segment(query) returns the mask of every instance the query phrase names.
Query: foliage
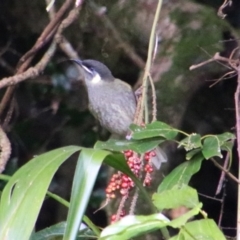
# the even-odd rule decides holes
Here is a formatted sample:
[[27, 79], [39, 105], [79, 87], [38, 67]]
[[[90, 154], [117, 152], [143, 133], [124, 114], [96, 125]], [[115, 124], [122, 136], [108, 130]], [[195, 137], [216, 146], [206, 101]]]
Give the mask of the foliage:
[[[197, 191], [189, 186], [189, 182], [192, 176], [200, 170], [202, 161], [213, 157], [222, 157], [221, 151], [231, 151], [232, 146], [231, 141], [236, 137], [231, 133], [201, 136], [197, 134], [186, 134], [161, 122], [155, 122], [144, 127], [132, 126], [132, 140], [126, 141], [110, 140], [104, 143], [98, 142], [94, 149], [90, 149], [72, 146], [62, 148], [37, 156], [23, 166], [10, 178], [1, 195], [0, 212], [0, 239], [17, 239], [28, 240], [31, 234], [31, 240], [40, 239], [55, 239], [60, 236], [64, 239], [83, 239], [83, 233], [86, 239], [94, 234], [98, 239], [127, 239], [167, 227], [179, 228], [179, 233], [170, 239], [226, 239], [213, 221], [207, 218], [207, 214], [202, 209], [202, 205], [199, 201]], [[152, 214], [145, 216], [139, 216], [131, 215], [124, 217], [119, 221], [107, 227], [101, 232], [84, 214], [100, 167], [103, 162], [128, 175], [132, 178], [153, 210]], [[170, 140], [177, 141], [176, 138], [179, 133], [187, 136], [178, 142], [179, 147], [183, 147], [187, 152], [186, 157], [187, 161], [181, 164], [166, 176], [151, 199], [136, 177], [129, 169], [123, 156], [120, 152], [125, 149], [131, 149], [140, 153], [150, 150], [157, 145], [151, 143], [157, 143]], [[55, 225], [38, 233], [32, 232], [49, 185], [54, 174], [61, 164], [73, 154], [81, 150], [75, 172], [67, 222], [59, 225]], [[165, 209], [173, 209], [180, 206], [184, 206], [189, 210], [177, 219], [169, 220], [164, 214], [159, 212]], [[82, 220], [88, 225], [87, 230], [78, 230]], [[204, 217], [200, 220], [193, 220], [198, 213]], [[65, 205], [64, 200], [59, 197], [58, 201]], [[1, 178], [6, 180], [6, 176]]]

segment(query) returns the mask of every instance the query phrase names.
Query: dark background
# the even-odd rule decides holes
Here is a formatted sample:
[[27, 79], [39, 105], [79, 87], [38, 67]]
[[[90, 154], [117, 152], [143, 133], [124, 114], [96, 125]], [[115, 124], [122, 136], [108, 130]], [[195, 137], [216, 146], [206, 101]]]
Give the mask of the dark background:
[[[211, 133], [215, 134], [227, 131], [234, 132], [235, 121], [234, 102], [234, 94], [236, 87], [236, 76], [220, 82], [212, 88], [208, 88], [213, 80], [222, 76], [228, 70], [219, 64], [210, 65], [192, 72], [188, 70], [191, 65], [210, 58], [202, 49], [211, 55], [217, 50], [222, 52], [223, 56], [228, 56], [237, 45], [239, 37], [235, 32], [240, 26], [240, 1], [234, 0], [232, 6], [225, 9], [229, 26], [225, 21], [218, 18], [216, 12], [223, 1], [183, 1], [191, 9], [196, 5], [197, 11], [190, 15], [191, 20], [203, 25], [200, 30], [187, 29], [186, 16], [183, 9], [176, 10], [179, 1], [165, 1], [162, 12], [175, 21], [175, 28], [162, 29], [162, 19], [159, 24], [161, 30], [160, 34], [159, 51], [156, 61], [155, 76], [163, 69], [167, 73], [155, 77], [158, 99], [158, 111], [159, 119], [188, 132], [197, 132], [201, 134]], [[74, 71], [72, 66], [66, 61], [67, 57], [59, 49], [41, 76], [34, 79], [30, 79], [18, 85], [14, 97], [14, 112], [9, 123], [4, 126], [12, 145], [12, 155], [5, 172], [10, 175], [20, 166], [36, 155], [58, 147], [72, 144], [90, 147], [99, 139], [106, 140], [109, 135], [97, 122], [87, 110], [87, 96], [81, 81], [76, 81], [77, 76], [69, 77], [68, 72]], [[13, 75], [17, 64], [21, 56], [31, 48], [42, 31], [49, 21], [44, 1], [11, 1], [0, 1], [0, 78]], [[123, 79], [134, 87], [142, 70], [129, 57], [121, 48], [112, 36], [112, 32], [93, 12], [88, 4], [84, 4], [78, 20], [64, 32], [70, 42], [81, 57], [85, 59], [90, 58], [99, 60], [107, 64], [116, 77]], [[123, 1], [99, 1], [98, 5], [107, 7], [107, 15], [126, 42], [130, 43], [141, 58], [145, 61], [147, 53], [149, 30], [152, 22], [142, 21], [140, 16], [153, 14], [156, 3], [152, 1], [143, 1], [127, 3]], [[201, 170], [192, 180], [192, 185], [197, 188], [200, 193], [213, 197], [219, 180], [220, 170], [215, 168], [211, 162], [205, 161]], [[224, 230], [227, 235], [235, 236], [237, 185], [227, 178], [224, 185], [225, 200], [222, 227], [229, 227], [234, 229]], [[75, 166], [75, 159], [71, 159], [60, 168], [49, 189], [69, 200], [72, 177]], [[104, 199], [104, 188], [106, 184], [107, 169], [103, 169], [97, 182], [88, 213], [98, 225], [104, 226], [107, 220], [103, 210], [96, 214], [92, 214]], [[66, 218], [66, 210], [54, 201], [50, 199], [45, 201], [36, 229], [41, 229]], [[166, 150], [170, 159], [165, 171], [168, 171], [184, 160], [184, 152], [180, 150], [175, 151], [175, 146], [171, 145]], [[221, 203], [200, 196], [200, 200], [204, 202], [204, 210], [213, 218], [218, 221]], [[235, 157], [230, 170], [237, 175], [237, 162]], [[45, 51], [46, 45], [36, 56], [32, 64], [36, 63]], [[184, 79], [181, 84], [177, 85], [179, 79]], [[171, 62], [169, 69], [165, 64]], [[1, 97], [5, 90], [0, 90]]]

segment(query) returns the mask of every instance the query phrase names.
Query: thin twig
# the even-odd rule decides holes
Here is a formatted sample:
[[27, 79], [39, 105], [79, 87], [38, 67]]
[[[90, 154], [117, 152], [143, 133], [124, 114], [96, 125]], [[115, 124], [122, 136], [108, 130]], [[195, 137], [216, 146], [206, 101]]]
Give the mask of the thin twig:
[[[221, 174], [217, 188], [215, 195], [217, 195], [221, 192], [224, 180], [225, 180], [225, 175], [227, 174], [223, 171], [222, 170]], [[228, 163], [229, 165], [230, 156], [230, 152], [227, 152], [227, 154], [225, 158], [223, 168], [226, 169], [227, 169]]]
[[117, 211], [116, 216], [116, 221], [118, 221], [119, 220], [124, 207], [126, 202], [128, 198], [128, 195], [126, 195], [122, 197]]
[[234, 181], [240, 185], [240, 181], [232, 174], [227, 170], [224, 168], [219, 164], [218, 163], [217, 161], [212, 158], [210, 159], [214, 164], [214, 165], [220, 169], [221, 171], [225, 172], [227, 176], [228, 176]]
[[142, 116], [139, 115], [142, 114], [141, 109], [142, 94], [138, 97], [137, 102], [137, 106], [134, 117], [133, 123], [137, 125], [141, 125], [142, 123]]
[[209, 199], [220, 202], [222, 202], [222, 199], [217, 199], [219, 198], [209, 196], [198, 192], [198, 195], [202, 196]]
[[[137, 201], [139, 196], [139, 188], [135, 188], [135, 191], [130, 205], [129, 210], [129, 215], [133, 215], [136, 208]], [[141, 164], [140, 165], [140, 173], [138, 177], [140, 179], [142, 179], [144, 167], [144, 154], [141, 154], [140, 159]], [[135, 153], [136, 155], [137, 158], [137, 153]]]
[[218, 226], [221, 227], [222, 220], [224, 211], [224, 207], [226, 194], [226, 185], [224, 185], [223, 188], [223, 193], [221, 205], [220, 213], [218, 222]]
[[134, 215], [134, 213], [136, 206], [139, 195], [139, 188], [135, 188], [135, 192], [132, 198], [131, 205], [129, 209], [129, 215]]
[[232, 1], [230, 0], [224, 0], [224, 2], [220, 7], [217, 14], [219, 14], [217, 15], [223, 19], [226, 17], [226, 14], [223, 13], [223, 9], [228, 6], [231, 6], [232, 5]]
[[150, 76], [148, 76], [151, 87], [152, 93], [152, 122], [157, 120], [157, 106], [156, 91], [155, 86], [152, 78], [150, 74], [148, 75]]
[[229, 61], [231, 59], [227, 58], [220, 56], [221, 55], [217, 52], [212, 58], [198, 64], [190, 66], [189, 70], [193, 70], [209, 63], [217, 61], [221, 61], [226, 62], [230, 64]]
[[[33, 60], [29, 57], [32, 56], [46, 43], [46, 39], [50, 39], [56, 31], [58, 27], [61, 23], [62, 19], [63, 19], [66, 12], [70, 7], [73, 3], [73, 0], [66, 0], [65, 2], [59, 10], [55, 15], [55, 16], [46, 27], [32, 48], [20, 59], [19, 63], [23, 65], [20, 66], [21, 70], [25, 70], [28, 66], [31, 60]], [[27, 65], [26, 63], [27, 61]]]
[[[59, 33], [56, 37], [57, 42], [60, 48], [69, 58], [74, 59], [79, 59], [79, 56], [77, 52], [72, 46], [70, 42], [63, 36], [60, 34]], [[76, 8], [72, 9], [69, 15], [71, 15], [72, 20], [68, 20], [68, 22], [72, 22], [73, 20], [77, 19], [78, 15], [79, 15], [79, 11], [83, 2], [84, 1], [79, 2], [77, 7], [75, 3]], [[46, 2], [47, 6], [51, 5], [51, 8], [49, 8], [49, 17], [52, 21], [53, 17], [54, 19], [56, 14], [54, 3], [53, 5], [52, 0], [46, 0]], [[82, 4], [79, 4], [80, 3]]]
[[[235, 94], [235, 105], [236, 123], [237, 143], [238, 158], [239, 162], [239, 167], [240, 165], [240, 108], [239, 104], [240, 96], [240, 66], [238, 66], [238, 77], [237, 88]], [[237, 220], [237, 240], [240, 240], [240, 185], [238, 185], [238, 195]], [[238, 179], [240, 179], [240, 171], [238, 171]]]
[[37, 76], [42, 72], [50, 59], [54, 53], [56, 48], [56, 44], [54, 41], [50, 46], [48, 50], [41, 59], [38, 64], [37, 64], [33, 67], [28, 68], [25, 72], [18, 74], [15, 75], [10, 77], [4, 78], [0, 81], [0, 89], [5, 87], [8, 86], [15, 85], [27, 79], [36, 77]]
[[[235, 71], [231, 71], [229, 72], [228, 72], [218, 79], [212, 84], [209, 86], [211, 88], [212, 87], [221, 81], [227, 79], [226, 77], [229, 75], [233, 74], [234, 72], [235, 74]], [[228, 78], [228, 79], [232, 77], [233, 76], [229, 77]]]
[[140, 115], [143, 115], [146, 98], [147, 91], [147, 87], [148, 83], [147, 79], [150, 73], [150, 71], [152, 60], [154, 47], [156, 30], [157, 24], [159, 17], [162, 5], [162, 1], [160, 0], [159, 0], [154, 18], [150, 36], [148, 51], [147, 61], [146, 63], [145, 70], [143, 76], [142, 91], [142, 95], [141, 110], [142, 114]]
[[[219, 61], [216, 61], [217, 63], [228, 69], [232, 69], [231, 68], [228, 64], [223, 63]], [[199, 46], [198, 46], [202, 51], [208, 55], [208, 57], [212, 58], [211, 54], [208, 53], [203, 47]]]

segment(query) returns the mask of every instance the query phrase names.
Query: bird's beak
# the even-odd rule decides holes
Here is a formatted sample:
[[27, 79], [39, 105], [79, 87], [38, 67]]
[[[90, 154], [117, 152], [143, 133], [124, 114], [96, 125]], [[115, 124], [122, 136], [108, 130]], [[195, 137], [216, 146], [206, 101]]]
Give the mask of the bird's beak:
[[68, 59], [68, 61], [71, 61], [81, 66], [82, 66], [82, 61], [79, 59]]
[[80, 68], [79, 67], [80, 72], [83, 77], [85, 81], [85, 82], [89, 82], [93, 80], [93, 78], [94, 80], [96, 76], [98, 76], [94, 70], [90, 69], [86, 66], [85, 66], [81, 60], [77, 59], [68, 59], [71, 61], [77, 64]]
[[69, 61], [71, 61], [75, 63], [80, 66], [83, 71], [84, 69], [84, 75], [90, 75], [88, 74], [93, 75], [93, 72], [88, 68], [84, 65], [83, 65], [81, 60], [77, 59], [69, 59]]

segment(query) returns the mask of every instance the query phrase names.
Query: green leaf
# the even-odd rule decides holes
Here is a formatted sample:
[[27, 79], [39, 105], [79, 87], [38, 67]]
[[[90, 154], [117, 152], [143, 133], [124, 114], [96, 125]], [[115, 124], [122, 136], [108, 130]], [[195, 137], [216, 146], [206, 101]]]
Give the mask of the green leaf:
[[[90, 240], [97, 239], [96, 235], [88, 228], [84, 228], [86, 229], [81, 230], [78, 232], [78, 236], [77, 236], [76, 240]], [[60, 240], [62, 240], [61, 238]]]
[[164, 228], [165, 227], [170, 226], [175, 228], [180, 227], [186, 223], [189, 219], [198, 214], [201, 208], [202, 204], [198, 204], [195, 208], [186, 213], [179, 218], [174, 220], [170, 222], [164, 215], [160, 213], [147, 216], [143, 216], [129, 215], [123, 218], [117, 222], [110, 225], [103, 230], [100, 236], [99, 240], [115, 240], [130, 239], [137, 236], [145, 234], [149, 232]]
[[72, 190], [72, 192], [69, 213], [68, 212], [67, 225], [66, 232], [63, 239], [69, 240], [73, 240], [77, 236], [78, 228], [82, 220], [83, 215], [87, 206], [89, 199], [91, 193], [100, 167], [103, 160], [109, 165], [131, 177], [135, 183], [139, 188], [152, 210], [155, 211], [155, 209], [149, 196], [145, 189], [143, 187], [141, 182], [137, 178], [131, 171], [128, 166], [125, 159], [122, 154], [112, 154], [109, 152], [103, 150], [89, 149], [85, 149], [81, 152], [75, 172]]
[[178, 239], [187, 240], [199, 239], [216, 240], [226, 240], [226, 238], [225, 237], [216, 224], [212, 219], [202, 219], [204, 220], [199, 220], [190, 222], [185, 224], [184, 228], [182, 228], [178, 235], [177, 235], [173, 237], [169, 239], [171, 240], [180, 240]]
[[231, 152], [234, 145], [234, 142], [230, 141], [228, 142], [224, 142], [221, 146], [221, 150], [225, 150], [226, 151]]
[[29, 238], [33, 229], [48, 188], [51, 181], [56, 171], [60, 165], [74, 153], [80, 150], [80, 147], [70, 146], [54, 150], [38, 156], [33, 159], [20, 168], [11, 178], [2, 192], [0, 206], [0, 239], [10, 240], [17, 239], [25, 240]]
[[181, 189], [176, 189], [166, 190], [160, 193], [154, 193], [152, 198], [153, 200], [154, 205], [160, 210], [166, 209], [177, 208], [181, 206], [184, 206], [188, 208], [192, 208], [199, 204], [199, 202], [198, 195], [196, 190], [188, 186], [185, 187]]
[[[30, 240], [61, 240], [64, 234], [66, 226], [66, 222], [63, 222], [53, 225], [52, 226], [37, 232], [32, 234]], [[78, 232], [78, 236], [76, 239], [76, 240], [80, 240], [95, 239], [96, 237], [91, 230], [83, 226], [83, 229], [79, 231]]]
[[201, 138], [202, 137], [198, 134], [194, 133], [189, 136], [185, 138], [181, 141], [180, 142], [178, 147], [179, 147], [183, 146], [187, 152], [188, 151], [189, 151], [193, 149], [200, 148], [202, 147]]
[[117, 222], [110, 225], [103, 230], [100, 236], [100, 240], [115, 240], [130, 239], [134, 237], [138, 236], [147, 232], [156, 230], [166, 226], [169, 221], [163, 214], [159, 213], [158, 214], [154, 214], [147, 216], [143, 216], [129, 215], [123, 218]]
[[216, 136], [218, 139], [220, 143], [220, 145], [221, 145], [230, 140], [232, 140], [236, 139], [236, 136], [234, 134], [227, 132], [225, 132], [225, 133], [217, 135]]
[[66, 224], [66, 222], [63, 222], [59, 223], [47, 228], [32, 234], [30, 240], [47, 240], [56, 239], [58, 237], [63, 236], [65, 230]]
[[[86, 229], [81, 230], [78, 232], [78, 236], [77, 236], [76, 240], [90, 240], [97, 239], [97, 236], [88, 228], [84, 228]], [[60, 240], [62, 240], [61, 238]]]
[[187, 161], [181, 164], [177, 167], [163, 179], [162, 183], [159, 185], [158, 190], [157, 192], [160, 193], [166, 190], [172, 189], [174, 188], [178, 188], [180, 189], [186, 186], [189, 182], [192, 176], [199, 171], [202, 162], [204, 158], [203, 158], [202, 154], [196, 154], [191, 161]]
[[222, 157], [220, 145], [220, 141], [219, 141], [218, 137], [214, 136], [209, 136], [204, 139], [203, 144], [202, 152], [205, 159], [208, 159], [215, 156]]
[[186, 154], [186, 160], [190, 160], [195, 156], [200, 154], [198, 153], [200, 153], [202, 157], [201, 149], [194, 149], [190, 151]]
[[132, 124], [130, 127], [130, 128], [133, 132], [132, 134], [132, 138], [136, 140], [143, 139], [151, 138], [156, 137], [161, 137], [167, 140], [171, 140], [175, 138], [177, 136], [178, 132], [178, 130], [173, 128], [165, 123], [163, 122], [155, 121], [157, 122], [150, 123], [143, 127]]
[[99, 170], [104, 159], [111, 153], [107, 151], [102, 150], [88, 149], [83, 149], [80, 154], [79, 157], [74, 176], [72, 191], [67, 221], [66, 231], [64, 235], [64, 240], [75, 240], [84, 214], [89, 201], [90, 196], [96, 180]]
[[168, 225], [174, 228], [179, 228], [185, 225], [189, 219], [190, 219], [194, 216], [198, 214], [199, 214], [200, 211], [202, 207], [202, 203], [199, 203], [199, 204], [189, 211], [178, 218], [171, 221], [172, 222]]
[[131, 140], [121, 140], [109, 139], [109, 140], [105, 142], [99, 141], [95, 144], [94, 149], [104, 149], [112, 151], [119, 151], [132, 150], [140, 154], [142, 154], [155, 148], [161, 143], [164, 141], [162, 140], [156, 140], [158, 139], [150, 140], [141, 140], [137, 141]]

